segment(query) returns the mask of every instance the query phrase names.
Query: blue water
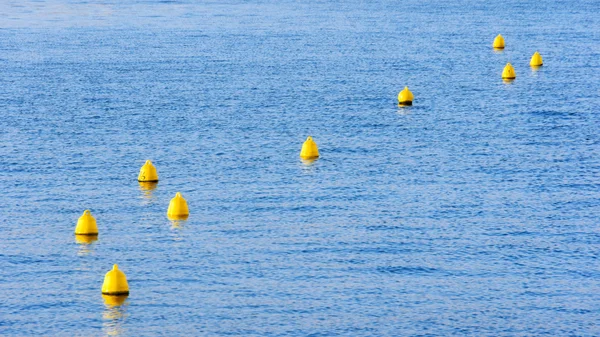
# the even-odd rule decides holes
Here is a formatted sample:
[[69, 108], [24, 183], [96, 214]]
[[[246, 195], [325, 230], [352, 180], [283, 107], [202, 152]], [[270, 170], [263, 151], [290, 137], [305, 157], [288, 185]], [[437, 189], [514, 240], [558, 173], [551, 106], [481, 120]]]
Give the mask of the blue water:
[[[198, 3], [194, 1], [29, 1], [3, 0], [0, 7], [0, 336], [154, 336], [596, 336], [600, 335], [600, 3], [593, 1], [432, 2], [284, 1]], [[100, 293], [103, 276], [116, 262], [127, 275], [132, 293], [121, 307], [105, 303]], [[73, 234], [76, 221], [86, 208], [97, 218], [100, 235], [92, 244], [77, 243]], [[168, 202], [179, 190], [188, 201], [191, 214], [186, 222], [166, 219]], [[152, 190], [137, 183], [138, 170], [148, 158], [156, 164], [161, 182]], [[321, 157], [310, 165], [298, 158], [302, 142], [310, 134], [319, 145]], [[398, 108], [395, 95], [407, 84], [416, 97], [412, 107]], [[508, 61], [516, 67], [517, 80], [505, 84], [499, 76]], [[537, 49], [544, 57], [544, 67], [533, 71], [527, 63]], [[506, 38], [506, 50], [495, 53], [490, 46], [499, 32]]]

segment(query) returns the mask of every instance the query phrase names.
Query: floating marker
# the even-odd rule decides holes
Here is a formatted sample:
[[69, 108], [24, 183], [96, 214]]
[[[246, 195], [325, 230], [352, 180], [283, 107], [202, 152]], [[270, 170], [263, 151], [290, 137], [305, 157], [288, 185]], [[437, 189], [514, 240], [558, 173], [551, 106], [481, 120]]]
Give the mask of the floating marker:
[[301, 150], [300, 157], [303, 159], [314, 159], [319, 157], [319, 153], [317, 144], [314, 141], [311, 136], [308, 136], [306, 140], [303, 144]]
[[90, 210], [85, 210], [82, 215], [78, 220], [75, 231], [75, 235], [83, 235], [96, 236], [98, 235], [98, 231], [97, 227], [96, 220], [91, 214]]
[[511, 80], [516, 78], [516, 75], [514, 67], [509, 63], [507, 63], [507, 64], [503, 70], [502, 74], [502, 78], [504, 79]]
[[138, 176], [138, 181], [141, 182], [158, 182], [158, 176], [156, 168], [152, 163], [150, 160], [147, 160], [143, 166], [141, 167], [140, 172]]
[[107, 295], [111, 295], [115, 296], [122, 295], [129, 295], [129, 288], [125, 274], [120, 270], [118, 269], [118, 265], [114, 263], [113, 269], [106, 273], [104, 280], [102, 288], [102, 294]]
[[503, 36], [500, 34], [498, 34], [494, 40], [493, 44], [493, 48], [498, 49], [504, 49], [505, 47], [505, 42]]
[[398, 99], [399, 105], [404, 106], [411, 106], [414, 98], [414, 96], [410, 90], [409, 91], [408, 86], [406, 86], [398, 95]]
[[189, 216], [189, 212], [187, 202], [182, 196], [180, 192], [177, 192], [174, 198], [171, 199], [167, 212], [167, 216], [172, 219], [184, 219]]
[[542, 57], [538, 51], [536, 51], [533, 55], [530, 62], [530, 66], [535, 67], [542, 66], [543, 64], [543, 62]]

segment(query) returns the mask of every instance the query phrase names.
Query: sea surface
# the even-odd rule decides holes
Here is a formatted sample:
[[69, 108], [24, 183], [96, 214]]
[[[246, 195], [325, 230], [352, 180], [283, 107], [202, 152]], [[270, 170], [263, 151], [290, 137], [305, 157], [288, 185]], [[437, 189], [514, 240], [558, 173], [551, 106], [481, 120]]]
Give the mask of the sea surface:
[[[600, 1], [567, 1], [282, 1], [2, 0], [0, 12], [0, 336], [600, 336]], [[102, 278], [117, 263], [129, 279], [130, 295], [122, 305], [106, 302], [101, 295]], [[91, 244], [76, 241], [73, 228], [86, 208], [96, 217], [100, 234]], [[191, 215], [183, 222], [166, 218], [167, 205], [177, 191], [187, 199]], [[137, 183], [138, 171], [148, 158], [157, 166], [160, 182], [154, 187]], [[309, 134], [317, 142], [322, 157], [311, 163], [299, 159], [301, 145]], [[397, 105], [397, 93], [406, 86], [415, 94], [414, 105], [403, 108]], [[508, 61], [516, 67], [517, 79], [503, 83], [500, 72]], [[533, 70], [528, 62], [535, 51], [541, 52], [545, 65]], [[505, 51], [493, 51], [492, 42], [497, 33], [505, 36]]]

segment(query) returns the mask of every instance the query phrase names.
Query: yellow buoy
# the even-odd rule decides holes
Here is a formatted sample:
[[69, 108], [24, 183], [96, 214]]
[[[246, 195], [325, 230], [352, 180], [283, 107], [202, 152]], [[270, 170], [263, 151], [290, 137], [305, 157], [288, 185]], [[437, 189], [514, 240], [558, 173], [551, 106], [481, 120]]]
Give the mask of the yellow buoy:
[[507, 64], [504, 68], [502, 74], [502, 78], [505, 79], [511, 80], [516, 78], [516, 75], [514, 67], [509, 63], [507, 63]]
[[93, 236], [98, 235], [98, 231], [97, 227], [96, 220], [91, 214], [90, 210], [85, 210], [82, 215], [78, 220], [75, 231], [75, 235], [89, 235]]
[[493, 44], [493, 48], [498, 49], [504, 49], [505, 47], [505, 42], [503, 36], [500, 34], [498, 34], [494, 40]]
[[107, 295], [129, 295], [129, 287], [127, 282], [126, 275], [122, 271], [118, 269], [118, 265], [114, 263], [113, 269], [106, 273], [103, 284], [102, 289], [102, 294]]
[[171, 199], [167, 212], [167, 216], [172, 219], [186, 219], [189, 213], [187, 202], [182, 196], [180, 192], [177, 192], [174, 198]]
[[542, 66], [543, 64], [543, 62], [542, 57], [538, 51], [536, 51], [533, 55], [530, 61], [530, 66], [535, 67]]
[[301, 150], [300, 157], [303, 159], [312, 159], [317, 158], [319, 157], [319, 153], [317, 144], [314, 141], [311, 136], [308, 136], [306, 140], [303, 144]]
[[414, 96], [407, 86], [398, 94], [398, 99], [399, 105], [404, 106], [408, 106], [412, 105], [412, 102], [414, 98]]
[[156, 168], [152, 163], [150, 160], [147, 160], [143, 166], [141, 167], [140, 172], [138, 176], [138, 181], [141, 182], [158, 182], [158, 176]]

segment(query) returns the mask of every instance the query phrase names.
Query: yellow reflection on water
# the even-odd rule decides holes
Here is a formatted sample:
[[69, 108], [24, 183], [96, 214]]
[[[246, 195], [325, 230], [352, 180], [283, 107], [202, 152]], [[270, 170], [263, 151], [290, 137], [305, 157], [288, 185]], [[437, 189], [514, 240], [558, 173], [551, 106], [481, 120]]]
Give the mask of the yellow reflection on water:
[[532, 70], [533, 73], [535, 73], [541, 69], [543, 67], [541, 66], [530, 66]]
[[128, 296], [126, 295], [115, 296], [102, 294], [105, 305], [105, 309], [103, 313], [103, 328], [106, 334], [110, 336], [118, 336], [123, 335], [124, 332], [123, 325], [126, 318], [127, 317], [126, 312], [127, 305], [123, 305]]
[[302, 163], [306, 166], [310, 166], [314, 164], [318, 159], [318, 157], [316, 158], [305, 159], [301, 158]]
[[496, 54], [502, 54], [504, 51], [504, 49], [502, 48], [493, 48], [493, 52]]
[[98, 235], [75, 235], [75, 241], [79, 244], [79, 248], [78, 255], [80, 256], [84, 256], [90, 254], [92, 251], [93, 243], [98, 240]]
[[140, 190], [142, 193], [144, 198], [149, 199], [151, 199], [153, 195], [152, 196], [152, 191], [156, 189], [158, 184], [158, 182], [139, 182], [138, 181]]
[[182, 216], [176, 217], [170, 216], [168, 217], [171, 223], [172, 228], [175, 229], [179, 229], [183, 228], [186, 222], [187, 216]]

